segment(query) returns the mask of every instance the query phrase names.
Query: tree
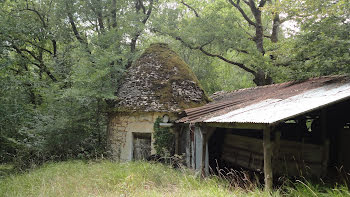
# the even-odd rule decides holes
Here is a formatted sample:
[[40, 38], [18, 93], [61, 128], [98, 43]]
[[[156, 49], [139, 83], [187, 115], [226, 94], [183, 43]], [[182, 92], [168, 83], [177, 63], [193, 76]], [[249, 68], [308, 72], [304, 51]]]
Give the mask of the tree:
[[[328, 23], [333, 23], [334, 30], [339, 30], [344, 33], [342, 37], [344, 50], [338, 54], [344, 54], [348, 40], [347, 35], [342, 29], [346, 29], [344, 25], [340, 26], [340, 21], [348, 18], [349, 5], [344, 1], [312, 1], [304, 0], [290, 1], [288, 0], [280, 2], [279, 0], [272, 1], [258, 0], [260, 1], [246, 0], [229, 0], [209, 1], [184, 0], [180, 1], [172, 1], [168, 9], [164, 9], [161, 16], [163, 20], [166, 19], [167, 25], [159, 25], [155, 31], [162, 35], [167, 35], [179, 41], [184, 45], [193, 50], [198, 50], [207, 56], [222, 60], [227, 63], [240, 68], [254, 76], [253, 82], [257, 85], [263, 85], [288, 80], [292, 76], [300, 75], [299, 71], [310, 66], [307, 60], [296, 54], [298, 50], [305, 55], [300, 49], [310, 49], [314, 52], [319, 49], [325, 49], [323, 42], [314, 43], [313, 47], [304, 42], [306, 38], [306, 32], [314, 32], [321, 35], [322, 31], [318, 26], [320, 25], [326, 29], [326, 23], [322, 20], [329, 18]], [[288, 35], [286, 29], [281, 27], [283, 23], [290, 20], [298, 25], [293, 34]], [[336, 64], [346, 64], [346, 62], [337, 61], [331, 54], [324, 55]], [[328, 67], [328, 71], [318, 73], [322, 75], [333, 73], [338, 73]], [[327, 68], [316, 63], [311, 66], [318, 71], [319, 67]], [[294, 40], [296, 37], [300, 38], [298, 46]], [[300, 47], [300, 44], [308, 47]], [[337, 17], [342, 19], [337, 21]], [[319, 21], [323, 22], [322, 26]], [[172, 9], [176, 6], [176, 10]], [[335, 35], [338, 33], [331, 33]]]
[[[114, 94], [119, 79], [125, 68], [129, 67], [143, 46], [139, 42], [150, 18], [153, 10], [156, 6], [153, 0], [121, 1], [114, 0], [110, 1], [92, 0], [86, 1], [74, 0], [52, 1], [48, 0], [34, 1], [4, 1], [0, 3], [0, 59], [1, 63], [0, 82], [2, 84], [0, 100], [1, 114], [5, 123], [0, 124], [0, 147], [7, 147], [0, 155], [2, 157], [9, 153], [13, 154], [5, 159], [17, 159], [25, 165], [29, 165], [24, 161], [42, 161], [48, 159], [65, 159], [73, 157], [92, 157], [103, 153], [104, 147], [107, 116], [107, 100], [114, 99]], [[10, 104], [15, 101], [15, 105]]]
[[178, 3], [177, 15], [173, 10], [168, 10], [164, 12], [169, 22], [165, 28], [160, 26], [155, 31], [160, 33], [169, 35], [180, 41], [189, 48], [201, 51], [205, 55], [216, 58], [240, 68], [254, 76], [254, 81], [256, 85], [264, 85], [272, 83], [272, 76], [279, 72], [274, 63], [275, 57], [272, 55], [277, 43], [281, 37], [279, 34], [280, 30], [280, 26], [287, 18], [280, 19], [278, 10], [271, 11], [270, 7], [280, 2], [276, 1], [268, 1], [262, 0], [258, 2], [252, 0], [236, 1], [231, 0], [227, 1], [221, 0], [202, 3], [195, 1], [181, 1], [182, 9]]
[[[278, 61], [284, 65], [288, 65], [293, 71], [291, 77], [294, 79], [301, 79], [318, 76], [337, 74], [350, 74], [350, 59], [349, 54], [350, 42], [350, 20], [350, 4], [346, 1], [338, 1], [334, 2], [330, 1], [285, 1], [286, 5], [282, 9], [287, 13], [294, 16], [294, 20], [299, 24], [299, 31], [290, 35], [290, 37], [278, 51], [279, 55]], [[292, 3], [293, 9], [289, 8]]]

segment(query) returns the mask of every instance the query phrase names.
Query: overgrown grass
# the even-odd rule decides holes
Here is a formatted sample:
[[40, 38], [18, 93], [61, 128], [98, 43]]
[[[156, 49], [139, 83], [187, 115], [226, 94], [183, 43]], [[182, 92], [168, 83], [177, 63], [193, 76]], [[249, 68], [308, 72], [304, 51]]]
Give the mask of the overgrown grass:
[[72, 161], [67, 162], [51, 163], [26, 173], [18, 174], [6, 175], [6, 177], [0, 177], [0, 196], [80, 196], [239, 196], [277, 196], [350, 196], [347, 188], [343, 187], [327, 189], [316, 186], [307, 185], [301, 182], [292, 187], [287, 187], [276, 190], [270, 194], [258, 188], [247, 190], [232, 186], [227, 180], [223, 180], [216, 177], [212, 177], [201, 180], [197, 177], [192, 172], [184, 170], [176, 170], [161, 164], [152, 164], [143, 162], [115, 163], [107, 161], [94, 162]]

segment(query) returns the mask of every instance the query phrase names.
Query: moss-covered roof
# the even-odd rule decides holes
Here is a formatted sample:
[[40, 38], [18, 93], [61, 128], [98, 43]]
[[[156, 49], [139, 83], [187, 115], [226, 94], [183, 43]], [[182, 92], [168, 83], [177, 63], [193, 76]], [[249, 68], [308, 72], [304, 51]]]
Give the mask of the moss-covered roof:
[[117, 91], [118, 100], [116, 106], [115, 106], [118, 111], [147, 111], [170, 112], [178, 112], [188, 108], [197, 107], [207, 103], [208, 99], [205, 93], [199, 84], [198, 80], [187, 64], [172, 50], [171, 50], [167, 44], [159, 43], [151, 45], [141, 56], [127, 71]]

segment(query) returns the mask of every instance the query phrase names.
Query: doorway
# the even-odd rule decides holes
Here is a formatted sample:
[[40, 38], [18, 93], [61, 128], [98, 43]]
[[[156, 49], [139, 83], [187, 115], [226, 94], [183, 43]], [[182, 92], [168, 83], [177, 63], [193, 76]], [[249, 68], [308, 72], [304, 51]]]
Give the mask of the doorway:
[[133, 133], [133, 159], [136, 160], [146, 160], [151, 154], [151, 133]]

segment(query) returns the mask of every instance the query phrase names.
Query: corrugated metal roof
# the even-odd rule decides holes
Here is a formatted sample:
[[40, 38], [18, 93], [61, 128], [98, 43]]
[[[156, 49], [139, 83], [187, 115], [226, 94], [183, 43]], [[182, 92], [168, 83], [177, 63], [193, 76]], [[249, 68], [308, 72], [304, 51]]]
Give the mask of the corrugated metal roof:
[[330, 76], [328, 77], [323, 77], [310, 79], [299, 83], [291, 82], [260, 87], [244, 89], [228, 93], [214, 96], [217, 98], [213, 102], [201, 107], [189, 109], [185, 111], [187, 116], [177, 122], [189, 122], [193, 123], [197, 122], [216, 123], [257, 123], [272, 124], [282, 120], [285, 120], [330, 104], [345, 99], [350, 98], [350, 81], [348, 77], [340, 76]]

